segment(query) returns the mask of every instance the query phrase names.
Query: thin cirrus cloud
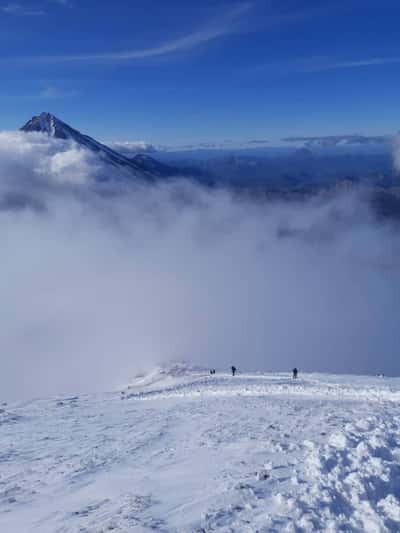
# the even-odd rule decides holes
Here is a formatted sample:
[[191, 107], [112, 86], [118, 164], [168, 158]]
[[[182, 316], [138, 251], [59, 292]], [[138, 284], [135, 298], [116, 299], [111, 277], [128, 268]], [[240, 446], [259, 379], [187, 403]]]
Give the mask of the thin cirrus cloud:
[[400, 63], [400, 56], [382, 56], [353, 60], [337, 60], [327, 57], [315, 57], [298, 59], [278, 62], [274, 62], [253, 66], [246, 69], [246, 72], [254, 74], [268, 72], [269, 74], [281, 76], [282, 75], [315, 73], [347, 69], [351, 69], [375, 67]]
[[80, 93], [74, 90], [65, 90], [52, 86], [47, 86], [42, 88], [39, 94], [39, 98], [43, 99], [52, 100], [62, 99], [76, 96]]
[[0, 12], [7, 15], [26, 16], [37, 16], [44, 15], [45, 11], [40, 8], [32, 8], [27, 7], [22, 4], [15, 2], [9, 2], [0, 6]]
[[84, 63], [97, 62], [117, 62], [142, 59], [170, 55], [177, 52], [189, 50], [235, 32], [239, 30], [241, 17], [250, 10], [253, 4], [249, 2], [237, 4], [217, 19], [211, 21], [204, 27], [180, 38], [162, 43], [158, 46], [146, 48], [130, 50], [124, 50], [117, 52], [108, 52], [83, 54], [63, 55], [39, 56], [24, 57], [19, 59], [31, 62], [43, 63], [64, 62], [80, 62]]
[[348, 69], [364, 67], [386, 65], [400, 63], [400, 57], [393, 56], [395, 57], [377, 57], [358, 60], [340, 61], [312, 62], [303, 63], [302, 65], [298, 63], [296, 70], [299, 72], [314, 72], [334, 70], [344, 69]]
[[[32, 6], [28, 6], [23, 2], [15, 2], [11, 1], [4, 4], [0, 4], [0, 14], [2, 13], [6, 15], [15, 16], [29, 16], [42, 16], [47, 14], [47, 6], [43, 3], [40, 5]], [[69, 0], [47, 0], [46, 4], [53, 4], [61, 6], [69, 6]]]

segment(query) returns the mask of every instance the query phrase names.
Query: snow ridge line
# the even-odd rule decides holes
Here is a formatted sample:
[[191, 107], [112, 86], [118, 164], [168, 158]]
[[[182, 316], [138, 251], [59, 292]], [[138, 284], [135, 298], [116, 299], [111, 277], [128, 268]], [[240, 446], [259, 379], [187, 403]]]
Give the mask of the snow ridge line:
[[284, 379], [270, 383], [262, 382], [262, 379], [258, 380], [236, 377], [232, 378], [227, 377], [213, 378], [208, 377], [188, 382], [176, 384], [172, 386], [135, 392], [121, 391], [122, 399], [145, 400], [173, 397], [223, 396], [255, 396], [288, 395], [318, 398], [343, 399], [380, 402], [384, 401], [395, 402], [400, 402], [400, 391], [393, 391], [387, 388], [356, 388], [343, 385], [331, 385], [315, 386], [315, 382], [304, 380], [293, 381], [289, 379]]

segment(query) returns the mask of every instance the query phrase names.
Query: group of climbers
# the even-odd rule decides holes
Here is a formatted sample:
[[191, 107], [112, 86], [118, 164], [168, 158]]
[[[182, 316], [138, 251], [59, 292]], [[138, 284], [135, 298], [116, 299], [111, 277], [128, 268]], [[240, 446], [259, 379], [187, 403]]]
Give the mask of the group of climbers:
[[[297, 379], [298, 375], [298, 369], [295, 367], [292, 371], [292, 375], [293, 379]], [[232, 365], [231, 370], [232, 376], [234, 377], [237, 371], [236, 367]], [[210, 368], [210, 375], [215, 375], [216, 373], [216, 369], [212, 368], [211, 370]]]

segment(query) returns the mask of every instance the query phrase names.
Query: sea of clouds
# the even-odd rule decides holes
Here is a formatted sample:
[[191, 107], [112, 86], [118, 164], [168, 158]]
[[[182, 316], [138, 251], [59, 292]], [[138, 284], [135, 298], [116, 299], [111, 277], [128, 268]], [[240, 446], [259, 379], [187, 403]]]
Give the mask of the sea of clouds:
[[400, 239], [397, 225], [377, 221], [364, 199], [353, 193], [314, 198], [303, 202], [268, 202], [220, 188], [205, 188], [184, 178], [156, 184], [113, 182], [115, 169], [76, 145], [39, 134], [0, 132], [0, 240], [3, 246], [0, 267], [1, 320], [0, 339], [0, 387], [3, 399], [85, 391], [109, 390], [126, 383], [138, 372], [169, 361], [182, 360], [223, 369], [235, 364], [240, 369], [287, 371], [295, 366], [305, 371], [400, 374], [398, 318], [400, 314]]

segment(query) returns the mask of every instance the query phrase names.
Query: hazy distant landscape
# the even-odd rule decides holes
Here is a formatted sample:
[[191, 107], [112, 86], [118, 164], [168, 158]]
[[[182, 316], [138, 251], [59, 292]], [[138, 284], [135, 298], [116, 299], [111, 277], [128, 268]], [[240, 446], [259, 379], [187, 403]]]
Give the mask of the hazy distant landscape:
[[238, 191], [245, 191], [251, 194], [288, 200], [306, 198], [313, 195], [343, 191], [357, 190], [370, 198], [371, 206], [379, 217], [400, 218], [400, 198], [398, 156], [398, 142], [396, 137], [377, 139], [355, 137], [355, 141], [333, 144], [323, 144], [323, 137], [319, 142], [295, 139], [287, 144], [304, 146], [245, 148], [231, 148], [227, 147], [199, 148], [192, 147], [179, 151], [168, 149], [157, 149], [151, 145], [139, 146], [114, 143], [110, 146], [130, 158], [151, 158], [162, 164], [157, 168], [160, 176], [189, 177], [208, 186], [227, 186]]

